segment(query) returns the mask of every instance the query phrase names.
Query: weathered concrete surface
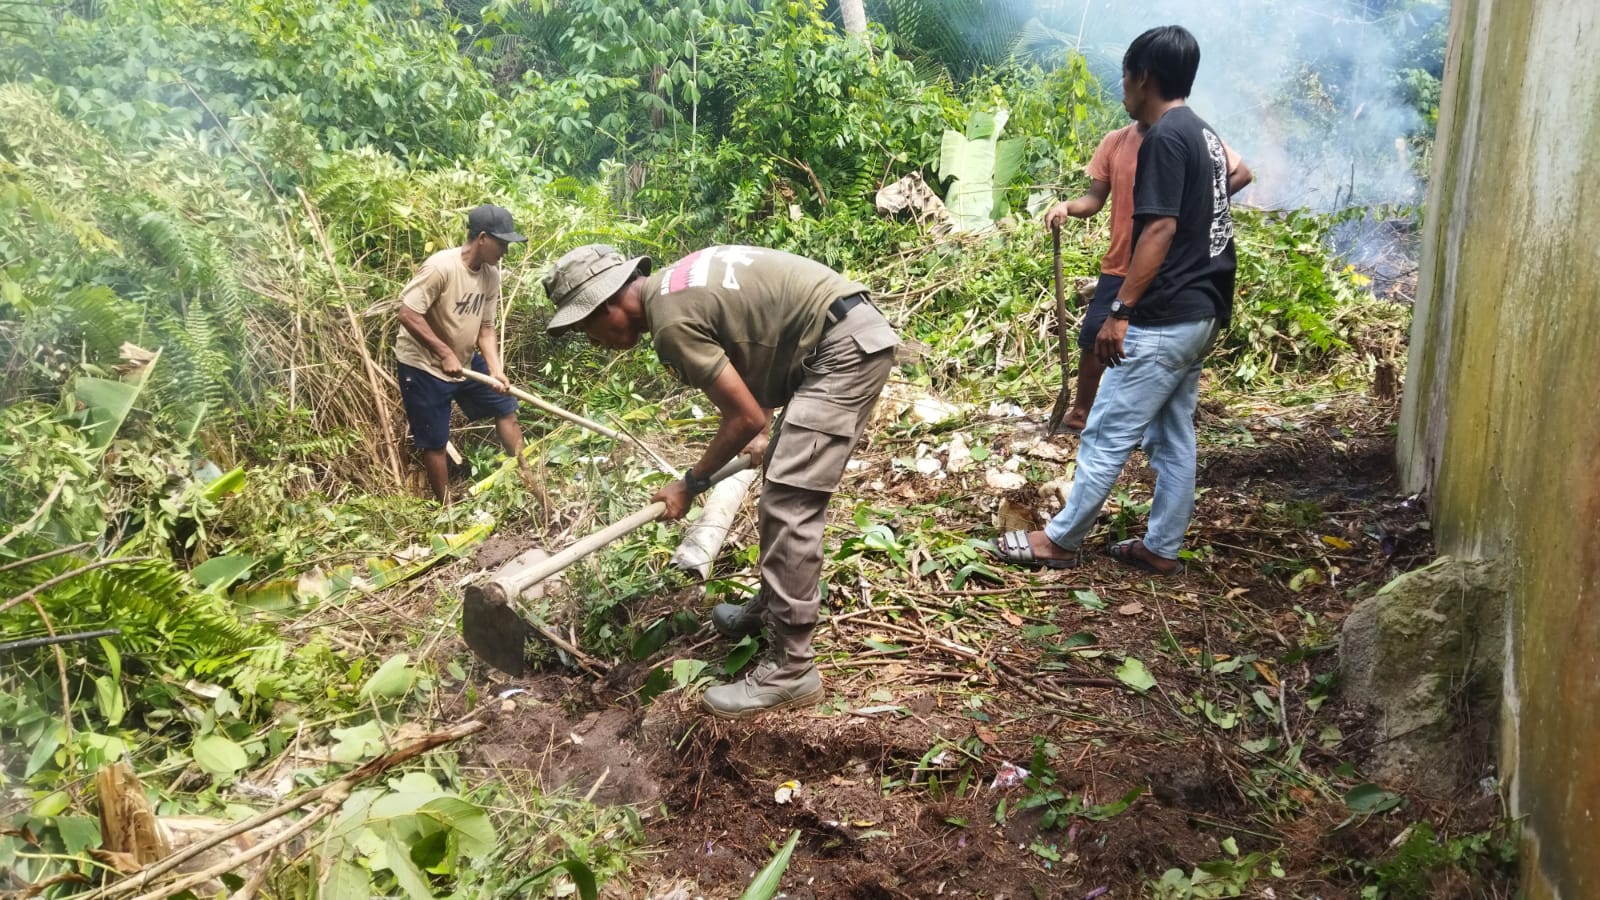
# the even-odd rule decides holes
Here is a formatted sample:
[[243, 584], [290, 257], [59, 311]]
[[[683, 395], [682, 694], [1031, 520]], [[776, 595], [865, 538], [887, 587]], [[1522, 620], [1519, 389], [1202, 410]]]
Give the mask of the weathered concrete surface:
[[1441, 797], [1495, 774], [1492, 750], [1498, 729], [1502, 688], [1506, 589], [1500, 562], [1464, 561], [1443, 557], [1426, 567], [1400, 576], [1354, 608], [1343, 625], [1340, 649], [1341, 681], [1347, 699], [1376, 709], [1377, 739], [1370, 771], [1378, 780], [1407, 783]]
[[1528, 897], [1600, 898], [1600, 637], [1600, 338], [1600, 53], [1600, 3], [1595, 0], [1456, 0], [1452, 13], [1451, 47], [1429, 205], [1422, 274], [1401, 426], [1401, 468], [1410, 486], [1429, 490], [1440, 551], [1464, 559], [1498, 559], [1506, 565], [1508, 596], [1502, 761], [1514, 812], [1525, 817], [1524, 875]]

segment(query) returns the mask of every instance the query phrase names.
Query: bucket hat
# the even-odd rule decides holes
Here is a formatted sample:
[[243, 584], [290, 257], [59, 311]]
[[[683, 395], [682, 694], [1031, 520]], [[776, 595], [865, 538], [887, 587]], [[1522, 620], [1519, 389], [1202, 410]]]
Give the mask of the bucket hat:
[[637, 270], [649, 275], [653, 264], [649, 256], [626, 258], [613, 246], [602, 244], [589, 244], [571, 250], [556, 261], [542, 281], [546, 294], [557, 309], [546, 328], [549, 333], [561, 333], [582, 321], [604, 302], [624, 286]]

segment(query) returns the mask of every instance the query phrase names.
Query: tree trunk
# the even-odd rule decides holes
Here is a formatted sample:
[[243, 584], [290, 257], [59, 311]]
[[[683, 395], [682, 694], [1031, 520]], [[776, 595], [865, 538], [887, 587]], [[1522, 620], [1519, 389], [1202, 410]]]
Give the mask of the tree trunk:
[[840, 0], [840, 8], [845, 31], [849, 34], [865, 35], [867, 27], [867, 20], [864, 7], [864, 0]]

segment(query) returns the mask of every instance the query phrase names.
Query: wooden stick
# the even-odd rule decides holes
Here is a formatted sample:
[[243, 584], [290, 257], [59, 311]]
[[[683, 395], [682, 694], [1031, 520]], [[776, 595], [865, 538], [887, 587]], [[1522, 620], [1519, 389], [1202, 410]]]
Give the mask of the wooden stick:
[[613, 413], [611, 417], [616, 424], [616, 430], [654, 460], [661, 471], [669, 475], [678, 476], [678, 469], [656, 451], [627, 429], [620, 417]]
[[340, 300], [351, 331], [351, 336], [362, 360], [370, 394], [383, 436], [382, 455], [395, 485], [404, 485], [404, 476], [396, 444], [394, 427], [391, 418], [388, 396], [381, 387], [379, 370], [366, 345], [366, 335], [359, 319], [344, 296], [346, 289], [330, 244], [317, 214], [303, 188], [296, 187], [296, 191], [340, 294]]
[[[557, 406], [513, 385], [509, 391], [515, 397], [542, 411], [577, 425], [615, 441], [625, 440], [622, 434], [602, 424]], [[469, 379], [491, 387], [497, 387], [497, 382], [489, 376], [468, 368], [463, 368], [461, 375]]]
[[253, 900], [260, 892], [272, 870], [274, 862], [273, 857], [269, 855], [262, 863], [254, 875], [238, 890], [229, 895], [228, 900]]
[[[660, 518], [667, 511], [664, 503], [656, 502], [609, 526], [591, 534], [566, 547], [538, 565], [530, 567], [513, 578], [502, 578], [500, 584], [488, 587], [504, 587], [507, 596], [494, 598], [511, 603], [530, 587], [564, 570], [580, 560], [633, 531]], [[749, 467], [750, 461], [741, 454], [710, 478], [713, 484]]]
[[[62, 713], [65, 735], [64, 743], [71, 743], [73, 735], [71, 701], [65, 655], [58, 642], [52, 646], [58, 666], [63, 708]], [[50, 637], [57, 637], [51, 620], [36, 597], [30, 598], [32, 605], [41, 619]]]
[[529, 623], [536, 631], [553, 645], [570, 655], [579, 666], [598, 678], [609, 674], [610, 666], [581, 651], [575, 644], [561, 637], [551, 629], [541, 624], [535, 623]]
[[1062, 260], [1061, 227], [1052, 228], [1054, 295], [1058, 345], [1058, 352], [1061, 375], [1061, 386], [1046, 429], [1047, 435], [1056, 435], [1071, 404], [1070, 371], [1071, 360], [1069, 348], [1070, 338], [1069, 327], [1067, 323], [1064, 295]]
[[113, 628], [93, 631], [63, 634], [58, 635], [54, 634], [0, 643], [0, 652], [9, 652], [83, 640], [120, 635], [120, 629]]
[[205, 869], [138, 896], [133, 900], [164, 900], [220, 875], [234, 870], [263, 855], [274, 852], [306, 831], [318, 822], [336, 812], [349, 797], [351, 784], [341, 779], [330, 786], [318, 808], [284, 831], [238, 855], [227, 858]]
[[0, 604], [0, 613], [29, 600], [38, 594], [63, 582], [95, 569], [115, 565], [149, 561], [157, 558], [151, 555], [134, 557], [103, 559], [62, 574], [39, 584], [20, 595], [9, 599]]
[[86, 541], [79, 544], [58, 548], [26, 558], [10, 562], [0, 566], [0, 573], [22, 567], [87, 548], [93, 543]]
[[[653, 459], [661, 470], [668, 474], [676, 474], [676, 470], [653, 450], [630, 434], [613, 429], [586, 417], [566, 410], [513, 385], [509, 388], [511, 394], [526, 403], [546, 413], [567, 421], [617, 442], [631, 441]], [[469, 368], [464, 368], [461, 373], [464, 377], [492, 387], [496, 385], [494, 379]]]
[[71, 474], [63, 471], [52, 489], [38, 508], [28, 519], [11, 530], [4, 538], [0, 538], [0, 547], [7, 545], [34, 525], [36, 521], [46, 514], [56, 500]]
[[[190, 845], [124, 879], [86, 896], [82, 900], [101, 900], [131, 892], [145, 887], [155, 878], [235, 836], [245, 833], [321, 799], [336, 788], [341, 788], [348, 797], [349, 787], [379, 775], [391, 768], [437, 748], [483, 730], [487, 724], [479, 720], [466, 720], [441, 731], [422, 736], [412, 743], [368, 762], [338, 779], [237, 823], [205, 839]], [[280, 846], [282, 841], [263, 843], [260, 847]], [[235, 868], [242, 860], [235, 858], [229, 861]]]

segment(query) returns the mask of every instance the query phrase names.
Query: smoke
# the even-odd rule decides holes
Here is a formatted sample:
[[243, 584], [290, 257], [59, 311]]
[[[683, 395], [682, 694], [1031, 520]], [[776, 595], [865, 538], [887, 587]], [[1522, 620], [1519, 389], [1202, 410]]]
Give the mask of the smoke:
[[1442, 68], [1449, 0], [1326, 0], [1317, 3], [1255, 0], [1035, 0], [1038, 21], [1073, 41], [1112, 96], [1120, 96], [1121, 57], [1131, 39], [1151, 26], [1179, 23], [1197, 36], [1203, 58], [1189, 104], [1247, 161], [1257, 180], [1241, 201], [1270, 208], [1308, 208], [1329, 211], [1356, 205], [1420, 203], [1422, 195], [1413, 139], [1420, 133], [1432, 134], [1407, 92], [1434, 86]]

